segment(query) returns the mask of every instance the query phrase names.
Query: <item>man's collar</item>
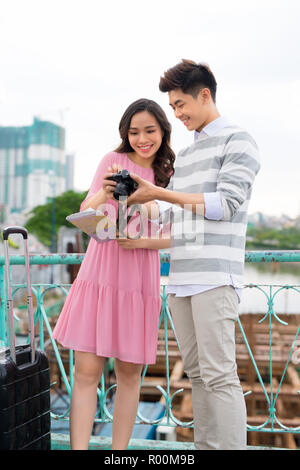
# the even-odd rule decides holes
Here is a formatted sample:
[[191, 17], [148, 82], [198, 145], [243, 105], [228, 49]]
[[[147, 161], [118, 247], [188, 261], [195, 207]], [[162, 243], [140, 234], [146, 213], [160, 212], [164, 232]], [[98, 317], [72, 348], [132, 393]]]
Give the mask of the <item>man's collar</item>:
[[229, 120], [224, 116], [221, 116], [212, 121], [203, 128], [200, 133], [196, 131], [194, 133], [194, 138], [195, 142], [197, 140], [199, 136], [204, 134], [210, 136], [212, 136], [225, 127], [229, 126], [231, 124]]

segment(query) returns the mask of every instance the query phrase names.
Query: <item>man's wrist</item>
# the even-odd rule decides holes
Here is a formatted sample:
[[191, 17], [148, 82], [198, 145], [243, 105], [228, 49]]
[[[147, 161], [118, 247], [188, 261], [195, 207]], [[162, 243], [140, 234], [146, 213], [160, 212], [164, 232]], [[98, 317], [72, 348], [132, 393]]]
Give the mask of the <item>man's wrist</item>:
[[169, 200], [172, 195], [174, 192], [161, 187], [155, 186], [155, 193], [153, 199], [155, 199], [168, 202], [174, 202]]
[[200, 215], [205, 215], [205, 204], [203, 192], [202, 194], [197, 194], [183, 193], [175, 191], [162, 188], [157, 188], [155, 199], [171, 203], [172, 204], [178, 205], [184, 208], [190, 208], [192, 205], [192, 211]]

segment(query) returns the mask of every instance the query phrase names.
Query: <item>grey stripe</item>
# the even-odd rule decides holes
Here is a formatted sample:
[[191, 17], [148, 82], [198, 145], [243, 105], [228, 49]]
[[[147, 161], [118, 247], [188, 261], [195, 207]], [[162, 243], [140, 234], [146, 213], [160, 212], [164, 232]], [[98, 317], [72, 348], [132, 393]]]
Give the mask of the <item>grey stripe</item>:
[[249, 141], [258, 151], [258, 147], [257, 144], [251, 135], [246, 132], [242, 131], [241, 132], [237, 132], [231, 135], [227, 142], [227, 143], [230, 141]]
[[174, 239], [172, 236], [171, 239], [171, 244], [172, 248], [177, 247], [184, 247], [186, 244], [186, 239], [185, 241], [182, 237], [182, 239], [176, 239], [178, 238]]
[[230, 164], [231, 162], [235, 164], [235, 165], [239, 165], [244, 166], [250, 169], [255, 173], [259, 170], [260, 166], [260, 162], [250, 155], [248, 153], [244, 152], [245, 153], [227, 153], [224, 161], [224, 165]]
[[171, 260], [171, 271], [175, 273], [182, 273], [197, 272], [201, 273], [213, 271], [214, 272], [225, 273], [229, 273], [229, 272], [233, 274], [242, 275], [244, 271], [244, 262], [233, 261], [213, 258], [207, 259], [203, 258], [195, 259]]
[[[233, 202], [237, 201], [239, 205], [242, 205], [244, 202], [249, 189], [250, 189], [250, 185], [246, 183], [248, 182], [243, 181], [245, 182], [240, 182], [240, 184], [223, 185], [222, 183], [219, 184], [217, 190], [220, 191], [225, 198], [227, 203], [231, 198]], [[238, 209], [238, 207], [235, 208]]]
[[191, 153], [195, 150], [205, 149], [213, 147], [224, 144], [224, 146], [226, 142], [230, 136], [226, 135], [224, 136], [208, 137], [207, 139], [201, 140], [196, 141], [188, 147], [181, 150], [178, 154], [178, 156], [184, 156]]
[[[217, 246], [224, 246], [228, 247], [229, 246], [233, 248], [244, 249], [246, 240], [244, 236], [233, 235], [229, 234], [228, 235], [222, 234], [204, 233], [204, 239], [203, 244], [206, 246], [210, 245]], [[190, 244], [183, 239], [176, 239], [172, 238], [172, 247], [183, 247]]]
[[182, 188], [177, 188], [175, 183], [174, 189], [175, 191], [189, 193], [195, 193], [214, 192], [217, 190], [217, 181], [213, 182], [207, 182], [190, 185], [186, 186]]
[[[161, 223], [166, 224], [170, 221], [171, 221], [171, 219], [173, 224], [178, 223], [182, 223], [184, 220], [184, 209], [180, 210], [182, 211], [177, 211], [172, 213], [172, 217], [170, 212], [166, 211], [162, 214], [161, 219]], [[230, 222], [233, 223], [242, 223], [246, 225], [248, 220], [248, 212], [246, 211], [238, 211], [233, 217]], [[204, 217], [193, 213], [191, 219], [189, 219], [195, 221], [199, 220], [202, 220], [203, 218]], [[215, 220], [205, 219], [204, 220], [204, 224], [209, 226], [209, 222], [216, 222]], [[219, 220], [218, 223], [222, 223], [222, 220]], [[223, 221], [227, 223], [229, 222], [227, 221]]]
[[236, 235], [228, 234], [229, 235], [221, 234], [205, 233], [204, 236], [204, 244], [207, 245], [228, 246], [230, 246], [234, 248], [244, 249], [245, 245], [245, 237]]
[[234, 223], [244, 223], [246, 226], [248, 219], [248, 212], [246, 211], [238, 211], [232, 219], [231, 222]]
[[[246, 197], [248, 198], [248, 192], [246, 187], [243, 189], [240, 184], [240, 186], [234, 186], [234, 192], [231, 187], [226, 186], [220, 189], [220, 191], [223, 195], [225, 197], [226, 201], [227, 204], [232, 203], [234, 206], [236, 211], [245, 201], [245, 191], [247, 195]], [[252, 188], [248, 188], [249, 191]], [[244, 184], [243, 186], [248, 186]], [[238, 207], [237, 205], [238, 202]]]
[[211, 169], [220, 169], [222, 165], [224, 160], [224, 156], [215, 156], [215, 157], [204, 159], [183, 167], [177, 167], [175, 168], [175, 172], [176, 178], [184, 177], [189, 176], [199, 171], [203, 171]]
[[229, 184], [234, 186], [238, 188], [243, 188], [243, 190], [247, 189], [252, 180], [254, 180], [255, 175], [254, 174], [250, 182], [250, 176], [248, 176], [248, 179], [233, 174], [229, 172], [227, 173], [223, 173], [219, 175], [218, 186], [222, 186], [226, 191], [226, 184]]

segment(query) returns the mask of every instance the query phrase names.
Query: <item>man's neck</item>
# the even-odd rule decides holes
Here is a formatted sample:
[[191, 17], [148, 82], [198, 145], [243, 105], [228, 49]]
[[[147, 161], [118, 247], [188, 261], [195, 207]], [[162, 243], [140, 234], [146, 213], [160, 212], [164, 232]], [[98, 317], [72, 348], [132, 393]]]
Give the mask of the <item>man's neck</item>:
[[206, 119], [199, 128], [196, 129], [197, 132], [200, 133], [204, 127], [205, 127], [210, 123], [221, 116], [221, 115], [217, 109], [218, 108], [214, 108], [209, 114]]

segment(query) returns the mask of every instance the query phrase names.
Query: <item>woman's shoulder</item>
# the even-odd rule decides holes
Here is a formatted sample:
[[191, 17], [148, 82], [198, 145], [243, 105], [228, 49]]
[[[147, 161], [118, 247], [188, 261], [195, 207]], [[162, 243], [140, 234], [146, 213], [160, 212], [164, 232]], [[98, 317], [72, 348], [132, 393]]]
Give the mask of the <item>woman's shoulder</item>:
[[118, 162], [123, 160], [125, 154], [114, 151], [111, 151], [104, 155], [101, 159], [100, 164], [102, 163], [108, 164], [109, 166], [114, 163], [118, 163]]

